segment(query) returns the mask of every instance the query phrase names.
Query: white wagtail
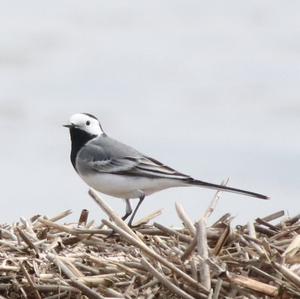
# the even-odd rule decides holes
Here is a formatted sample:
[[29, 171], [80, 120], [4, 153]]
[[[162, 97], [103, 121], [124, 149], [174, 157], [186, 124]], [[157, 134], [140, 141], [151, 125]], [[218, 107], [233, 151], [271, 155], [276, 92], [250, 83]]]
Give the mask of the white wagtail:
[[[153, 193], [170, 187], [191, 186], [198, 186], [213, 189], [238, 193], [262, 199], [269, 199], [265, 195], [243, 190], [197, 180], [185, 174], [179, 172], [168, 166], [154, 159], [143, 154], [131, 147], [111, 138], [105, 134], [98, 119], [93, 115], [86, 113], [79, 113], [71, 116], [70, 123], [64, 126], [69, 128], [72, 146], [71, 149], [71, 161], [76, 171], [85, 182], [91, 187], [100, 192], [116, 197], [124, 199], [126, 203], [126, 212], [122, 219], [125, 220], [132, 215], [128, 223], [131, 227], [135, 215], [145, 197]], [[132, 211], [130, 199], [139, 198], [139, 201], [134, 211]]]

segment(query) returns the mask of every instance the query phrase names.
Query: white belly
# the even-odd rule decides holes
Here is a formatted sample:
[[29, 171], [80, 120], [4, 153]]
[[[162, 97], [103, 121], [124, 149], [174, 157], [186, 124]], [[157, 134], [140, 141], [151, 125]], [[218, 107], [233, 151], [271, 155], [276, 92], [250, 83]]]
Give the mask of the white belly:
[[153, 193], [167, 188], [187, 185], [178, 180], [163, 179], [141, 178], [126, 176], [110, 174], [102, 174], [97, 174], [81, 176], [84, 181], [91, 187], [102, 193], [107, 194], [111, 196], [117, 197], [125, 199], [135, 198], [139, 198], [143, 194], [147, 196]]

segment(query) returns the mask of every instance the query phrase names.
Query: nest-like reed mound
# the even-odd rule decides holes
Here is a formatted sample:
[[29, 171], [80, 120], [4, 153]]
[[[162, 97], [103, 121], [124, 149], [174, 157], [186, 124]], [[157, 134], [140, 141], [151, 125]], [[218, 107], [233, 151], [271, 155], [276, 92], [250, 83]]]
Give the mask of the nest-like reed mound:
[[218, 199], [218, 192], [203, 217], [195, 223], [191, 221], [180, 205], [176, 205], [177, 212], [183, 224], [183, 228], [173, 229], [157, 223], [151, 225], [147, 224], [159, 213], [154, 213], [140, 222], [138, 227], [131, 230], [92, 189], [90, 194], [111, 220], [103, 220], [103, 225], [96, 227], [94, 223], [87, 221], [88, 212], [84, 209], [78, 223], [62, 224], [62, 219], [71, 213], [67, 211], [50, 219], [40, 216], [34, 216], [29, 220], [21, 219], [19, 223], [0, 226], [0, 298], [161, 298], [300, 298], [300, 215], [292, 218], [285, 216], [283, 211], [261, 218], [257, 218], [254, 223], [232, 227], [231, 222], [232, 218], [228, 213], [208, 227], [207, 221], [215, 206]]

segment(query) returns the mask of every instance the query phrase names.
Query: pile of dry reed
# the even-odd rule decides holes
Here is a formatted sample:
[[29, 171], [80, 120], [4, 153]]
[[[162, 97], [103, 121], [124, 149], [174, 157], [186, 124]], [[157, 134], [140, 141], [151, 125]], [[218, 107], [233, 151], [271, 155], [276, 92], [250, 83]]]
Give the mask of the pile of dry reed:
[[214, 209], [218, 199], [218, 192], [200, 221], [193, 223], [180, 205], [176, 205], [177, 213], [184, 226], [179, 229], [169, 228], [157, 223], [148, 224], [158, 213], [153, 214], [141, 221], [143, 224], [133, 230], [128, 227], [121, 219], [94, 191], [90, 189], [90, 194], [96, 202], [109, 217], [110, 221], [102, 219], [103, 225], [97, 228], [93, 222], [87, 222], [88, 211], [84, 210], [78, 222], [74, 224], [59, 224], [63, 218], [70, 214], [70, 210], [50, 219], [40, 216], [33, 217], [29, 220], [21, 219], [19, 223], [0, 226], [0, 298], [115, 298], [257, 298], [300, 298], [300, 215], [290, 218], [281, 211], [242, 226], [232, 227], [231, 223], [232, 217], [227, 213], [211, 226], [207, 227], [207, 220]]

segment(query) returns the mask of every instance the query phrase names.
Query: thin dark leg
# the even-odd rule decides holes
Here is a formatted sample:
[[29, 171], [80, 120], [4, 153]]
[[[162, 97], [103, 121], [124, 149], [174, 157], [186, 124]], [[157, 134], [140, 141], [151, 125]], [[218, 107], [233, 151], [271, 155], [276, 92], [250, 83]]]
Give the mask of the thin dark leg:
[[122, 218], [122, 220], [126, 220], [132, 213], [132, 208], [130, 202], [130, 200], [129, 199], [125, 199], [126, 203], [126, 210], [125, 214]]
[[[126, 205], [126, 210], [125, 214], [122, 218], [122, 220], [126, 220], [132, 213], [132, 209], [131, 206], [130, 201], [129, 199], [125, 199]], [[115, 232], [114, 230], [107, 236], [106, 240], [107, 238], [111, 238], [114, 234], [115, 236]]]
[[142, 195], [139, 199], [139, 201], [130, 219], [128, 223], [129, 227], [132, 227], [132, 223], [138, 209], [143, 201], [145, 197], [145, 195]]

